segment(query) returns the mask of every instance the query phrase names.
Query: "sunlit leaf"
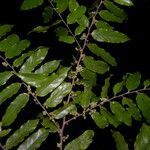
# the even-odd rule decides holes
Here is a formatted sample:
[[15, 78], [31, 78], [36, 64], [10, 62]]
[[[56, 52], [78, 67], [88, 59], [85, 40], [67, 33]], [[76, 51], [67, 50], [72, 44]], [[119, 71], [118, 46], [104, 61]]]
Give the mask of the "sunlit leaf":
[[2, 118], [2, 125], [4, 126], [8, 126], [12, 124], [15, 120], [16, 119], [18, 114], [21, 110], [23, 108], [24, 108], [29, 100], [29, 95], [24, 93], [25, 94], [21, 94], [13, 101], [11, 103], [6, 110], [6, 111], [3, 117]]
[[4, 85], [7, 81], [8, 79], [9, 81], [9, 77], [10, 79], [13, 74], [11, 71], [3, 71], [5, 72], [1, 72], [0, 75], [0, 86]]
[[42, 96], [41, 97], [45, 96], [50, 93], [56, 88], [64, 81], [67, 76], [68, 72], [70, 68], [64, 68], [60, 71], [62, 72], [58, 75], [54, 74], [47, 78], [41, 85], [41, 87], [37, 88], [36, 92], [38, 96]]
[[69, 8], [70, 12], [75, 11], [79, 6], [78, 2], [75, 0], [69, 0]]
[[6, 147], [7, 149], [11, 149], [23, 141], [25, 138], [26, 137], [31, 133], [34, 131], [38, 124], [39, 120], [30, 120], [28, 121], [22, 125], [21, 126], [18, 130], [17, 130], [7, 139], [6, 143]]
[[16, 94], [20, 88], [21, 86], [21, 84], [19, 83], [14, 83], [8, 86], [2, 91], [0, 93], [0, 105], [9, 98]]
[[57, 9], [61, 14], [63, 12], [67, 9], [68, 5], [68, 0], [56, 0], [56, 5]]
[[92, 37], [97, 41], [101, 42], [114, 43], [123, 43], [128, 41], [129, 40], [128, 36], [127, 36], [124, 34], [120, 32], [112, 30], [104, 29], [97, 29], [92, 32]]
[[92, 142], [93, 141], [94, 133], [92, 130], [86, 130], [84, 133], [75, 139], [71, 141], [71, 142], [66, 145], [64, 150], [86, 150]]
[[40, 129], [27, 138], [19, 147], [17, 150], [35, 150], [39, 148], [44, 141], [45, 141], [49, 134], [49, 131], [43, 128]]
[[51, 95], [46, 101], [44, 104], [46, 107], [55, 107], [62, 102], [63, 98], [68, 94], [69, 94], [72, 88], [72, 87], [71, 83], [63, 82], [65, 83], [63, 83], [54, 90]]
[[43, 61], [46, 56], [48, 52], [48, 48], [44, 47], [40, 47], [39, 49], [38, 47], [38, 50], [30, 56], [27, 60], [22, 66], [20, 70], [20, 73], [31, 73], [37, 65], [38, 65]]
[[6, 136], [10, 133], [11, 129], [7, 129], [0, 131], [0, 139]]
[[115, 0], [113, 1], [121, 5], [128, 6], [133, 6], [134, 5], [132, 1], [133, 0]]
[[105, 29], [112, 30], [115, 28], [111, 26], [106, 22], [101, 20], [99, 22], [98, 20], [95, 24], [97, 28], [101, 28]]

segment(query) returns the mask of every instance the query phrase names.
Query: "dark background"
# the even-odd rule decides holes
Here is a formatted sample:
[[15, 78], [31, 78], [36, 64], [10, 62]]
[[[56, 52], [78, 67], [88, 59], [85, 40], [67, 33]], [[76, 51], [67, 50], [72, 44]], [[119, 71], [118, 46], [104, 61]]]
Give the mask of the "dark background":
[[[109, 50], [117, 59], [118, 63], [118, 67], [113, 70], [114, 74], [119, 78], [126, 72], [133, 72], [140, 71], [145, 79], [150, 77], [150, 58], [149, 54], [150, 48], [150, 5], [148, 0], [135, 0], [135, 7], [127, 8], [126, 10], [129, 16], [128, 22], [123, 25], [121, 25], [120, 30], [128, 34], [132, 40], [125, 44], [123, 44], [108, 46]], [[23, 38], [26, 38], [26, 33], [36, 25], [42, 24], [41, 11], [42, 13], [43, 8], [39, 8], [29, 11], [25, 12], [21, 12], [19, 9], [22, 0], [0, 0], [0, 24], [14, 24], [15, 26], [14, 30]], [[82, 132], [82, 129], [94, 128], [96, 132], [95, 141], [90, 147], [89, 150], [100, 150], [115, 149], [115, 144], [112, 139], [108, 129], [104, 130], [99, 130], [90, 120], [84, 121], [83, 119], [79, 119], [79, 121], [72, 123], [66, 132], [71, 131], [71, 137], [78, 136], [78, 133]], [[71, 57], [72, 57], [70, 48], [66, 48], [61, 45], [57, 45], [54, 39], [52, 34], [48, 34], [42, 35], [33, 34], [28, 37], [32, 42], [32, 46], [35, 47], [39, 45], [46, 45], [52, 47], [51, 57], [57, 57], [63, 59], [67, 62], [71, 61]], [[133, 128], [127, 127], [120, 127], [121, 134], [122, 132], [130, 144], [130, 149], [133, 149], [133, 142], [132, 138], [134, 139], [139, 129], [141, 123], [133, 122]], [[46, 143], [39, 149], [46, 150], [50, 149], [54, 150], [57, 137], [55, 139], [51, 139]], [[32, 114], [27, 113], [27, 117]]]

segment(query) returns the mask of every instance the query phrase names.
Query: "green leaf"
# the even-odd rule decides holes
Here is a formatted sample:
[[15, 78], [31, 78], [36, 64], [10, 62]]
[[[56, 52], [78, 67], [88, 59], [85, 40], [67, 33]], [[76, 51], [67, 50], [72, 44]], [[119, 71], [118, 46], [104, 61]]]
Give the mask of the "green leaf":
[[102, 87], [101, 94], [101, 98], [108, 98], [108, 90], [110, 86], [110, 78], [109, 76], [106, 80], [105, 78], [105, 82], [103, 86]]
[[48, 98], [44, 104], [46, 107], [55, 107], [62, 102], [63, 98], [69, 94], [72, 88], [72, 87], [71, 83], [63, 82], [65, 83], [63, 83], [56, 88], [52, 93], [50, 97]]
[[16, 146], [20, 143], [31, 133], [35, 130], [39, 122], [39, 120], [30, 120], [25, 123], [17, 130], [7, 139], [6, 144], [6, 149], [11, 149]]
[[111, 26], [106, 22], [101, 20], [99, 22], [98, 20], [95, 24], [97, 28], [101, 28], [109, 30], [113, 30], [115, 28]]
[[11, 71], [3, 71], [5, 72], [1, 72], [0, 75], [0, 86], [4, 85], [9, 79], [9, 77], [10, 79], [12, 75], [13, 75]]
[[16, 67], [18, 67], [23, 64], [24, 60], [28, 57], [32, 55], [34, 52], [35, 51], [30, 51], [28, 52], [21, 55], [21, 56], [14, 60], [13, 65]]
[[145, 124], [144, 123], [140, 129], [140, 131], [136, 138], [136, 141], [134, 147], [136, 150], [149, 150], [150, 146], [150, 126]]
[[48, 130], [47, 130], [43, 128], [40, 129], [34, 133], [29, 137], [21, 144], [17, 150], [24, 150], [22, 149], [27, 150], [35, 150], [39, 148], [44, 141], [45, 141], [49, 134]]
[[109, 121], [107, 122], [117, 128], [120, 123], [117, 119], [116, 116], [112, 115], [111, 113], [107, 111], [105, 107], [101, 107], [100, 112], [104, 117], [105, 118]]
[[110, 104], [110, 108], [112, 112], [113, 112], [116, 117], [118, 121], [122, 122], [129, 126], [133, 125], [132, 124], [131, 116], [129, 115], [127, 111], [125, 111], [123, 107], [122, 107], [120, 103], [116, 102], [111, 102]]
[[83, 16], [86, 11], [86, 7], [84, 6], [79, 6], [77, 9], [70, 13], [67, 17], [67, 22], [68, 24], [72, 24], [76, 22], [77, 22], [77, 20]]
[[68, 35], [64, 36], [66, 35], [62, 36], [59, 36], [59, 40], [60, 42], [64, 42], [70, 44], [74, 43], [75, 41], [73, 37]]
[[88, 44], [88, 47], [90, 51], [98, 56], [99, 56], [105, 61], [109, 64], [113, 66], [117, 66], [117, 63], [114, 57], [111, 56], [110, 53], [106, 52], [103, 48], [101, 48], [95, 44]]
[[137, 89], [140, 84], [141, 76], [141, 74], [137, 72], [138, 73], [130, 74], [129, 75], [126, 81], [126, 86], [129, 91]]
[[76, 10], [79, 6], [78, 2], [75, 0], [69, 0], [69, 8], [70, 12], [72, 12]]
[[9, 98], [16, 94], [19, 90], [21, 86], [21, 84], [19, 83], [14, 83], [8, 86], [2, 91], [0, 93], [0, 105]]
[[116, 143], [116, 146], [117, 150], [128, 150], [128, 145], [125, 140], [123, 136], [122, 136], [120, 132], [116, 131], [112, 131], [112, 135]]
[[147, 95], [143, 93], [139, 93], [136, 98], [136, 100], [137, 104], [143, 115], [148, 123], [150, 123], [150, 110], [149, 112], [150, 108], [150, 99]]
[[0, 131], [0, 138], [2, 138], [6, 136], [10, 133], [11, 129], [8, 129]]
[[50, 119], [48, 118], [43, 118], [43, 120], [41, 124], [42, 124], [45, 129], [49, 129], [48, 130], [50, 133], [54, 133], [58, 131], [58, 129], [54, 122], [50, 121]]
[[22, 4], [20, 9], [23, 10], [27, 10], [35, 8], [43, 4], [44, 2], [44, 0], [24, 0]]
[[2, 118], [2, 125], [4, 126], [8, 126], [12, 124], [15, 120], [16, 119], [19, 112], [20, 112], [22, 108], [24, 108], [29, 100], [29, 95], [25, 93], [23, 94], [21, 94], [12, 102], [11, 103], [8, 107], [3, 117]]
[[130, 115], [131, 116], [135, 119], [135, 120], [140, 121], [142, 117], [139, 110], [136, 105], [133, 101], [132, 99], [128, 98], [123, 98], [122, 103], [122, 104], [126, 109]]
[[93, 141], [94, 133], [92, 130], [86, 130], [85, 132], [75, 139], [71, 141], [71, 142], [66, 145], [64, 150], [86, 150], [92, 142]]
[[46, 80], [47, 80], [48, 77], [44, 74], [40, 74], [26, 73], [18, 73], [20, 74], [16, 74], [21, 80], [30, 85], [36, 87], [41, 87], [41, 84]]
[[109, 72], [109, 67], [105, 62], [97, 60], [94, 60], [93, 57], [87, 56], [85, 56], [83, 62], [86, 68], [96, 73], [103, 74], [107, 72], [108, 70]]
[[88, 18], [84, 15], [82, 15], [82, 17], [77, 20], [77, 23], [85, 29], [85, 28], [89, 26], [89, 22]]
[[122, 89], [124, 85], [124, 84], [123, 80], [122, 82], [119, 82], [114, 85], [113, 90], [114, 95], [119, 94], [117, 93], [121, 92]]
[[46, 56], [48, 52], [48, 48], [44, 47], [40, 47], [39, 49], [38, 47], [38, 50], [30, 56], [27, 60], [22, 66], [20, 70], [20, 73], [31, 73], [37, 65], [38, 65], [43, 61]]
[[128, 6], [133, 6], [134, 5], [132, 1], [133, 0], [115, 0], [113, 1], [121, 5]]
[[51, 113], [54, 118], [56, 119], [60, 119], [66, 116], [66, 115], [74, 113], [76, 110], [76, 106], [72, 104], [67, 104], [62, 107], [58, 109]]
[[150, 80], [148, 79], [144, 81], [144, 86], [145, 88], [150, 86]]
[[107, 21], [113, 22], [122, 23], [124, 21], [123, 18], [121, 18], [117, 16], [116, 16], [112, 13], [107, 10], [101, 10], [99, 14], [101, 18]]
[[53, 9], [51, 7], [47, 6], [46, 8], [45, 6], [43, 13], [42, 11], [42, 15], [44, 23], [48, 23], [52, 18], [53, 14]]
[[105, 0], [104, 4], [107, 9], [115, 15], [119, 17], [123, 20], [127, 20], [127, 15], [124, 10], [119, 7], [112, 2], [108, 0]]
[[28, 47], [30, 46], [30, 41], [26, 40], [20, 40], [18, 36], [15, 34], [13, 34], [9, 36], [8, 37], [1, 41], [0, 42], [0, 51], [1, 51], [5, 52], [5, 56], [9, 58], [13, 58], [13, 57], [17, 56]]
[[85, 29], [86, 28], [79, 25], [75, 30], [75, 35], [80, 35]]
[[54, 74], [46, 79], [41, 85], [41, 87], [37, 88], [36, 92], [38, 96], [42, 96], [41, 97], [45, 96], [50, 93], [56, 88], [64, 81], [67, 76], [68, 72], [70, 68], [64, 68], [60, 71], [62, 72], [58, 75]]
[[60, 64], [60, 60], [55, 60], [48, 62], [43, 65], [38, 69], [34, 72], [37, 74], [41, 74], [48, 75], [53, 72], [58, 68]]
[[129, 40], [128, 36], [127, 36], [124, 34], [120, 32], [112, 30], [102, 29], [97, 29], [92, 32], [92, 37], [97, 41], [101, 42], [114, 43], [123, 43], [128, 41]]
[[62, 13], [63, 12], [67, 9], [68, 5], [68, 0], [56, 0], [56, 5], [58, 12]]
[[93, 120], [94, 120], [95, 124], [100, 128], [104, 128], [108, 126], [108, 120], [100, 113], [96, 112], [91, 115]]
[[13, 25], [6, 24], [4, 25], [0, 25], [0, 38], [4, 36], [9, 32], [11, 31], [11, 29], [15, 26]]
[[45, 33], [49, 30], [50, 26], [38, 26], [34, 28], [27, 34], [30, 34], [34, 32], [37, 33]]

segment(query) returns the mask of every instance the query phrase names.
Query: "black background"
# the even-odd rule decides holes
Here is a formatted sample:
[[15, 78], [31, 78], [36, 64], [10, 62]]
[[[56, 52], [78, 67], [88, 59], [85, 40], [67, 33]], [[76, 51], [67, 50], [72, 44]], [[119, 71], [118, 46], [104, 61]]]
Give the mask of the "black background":
[[[126, 44], [122, 44], [110, 46], [108, 46], [109, 50], [117, 59], [118, 63], [118, 67], [113, 70], [114, 74], [119, 78], [126, 72], [134, 72], [138, 71], [146, 78], [150, 78], [150, 57], [149, 53], [150, 49], [150, 5], [148, 0], [135, 0], [135, 7], [127, 8], [126, 10], [129, 16], [129, 21], [120, 27], [119, 27], [123, 32], [127, 33], [132, 40]], [[41, 12], [43, 8], [38, 8], [31, 11], [21, 12], [19, 9], [22, 0], [0, 0], [0, 24], [5, 24], [7, 23], [16, 25], [14, 29], [22, 38], [26, 38], [26, 33], [35, 25], [42, 24]], [[95, 141], [90, 147], [89, 150], [100, 150], [115, 149], [115, 144], [112, 139], [108, 129], [104, 130], [100, 130], [92, 123], [88, 120], [84, 121], [83, 119], [80, 119], [76, 122], [72, 122], [66, 132], [71, 133], [70, 138], [75, 137], [85, 129], [94, 128], [96, 132]], [[71, 61], [72, 54], [70, 48], [65, 49], [65, 46], [55, 44], [57, 43], [53, 39], [53, 35], [45, 34], [47, 35], [39, 35], [33, 34], [28, 37], [32, 42], [32, 46], [35, 47], [39, 45], [46, 45], [52, 47], [51, 57], [57, 57], [63, 59], [67, 62]], [[130, 149], [133, 149], [133, 140], [139, 129], [141, 123], [133, 122], [132, 128], [128, 127], [120, 127], [120, 131], [124, 134], [127, 140], [131, 144]], [[50, 149], [55, 150], [56, 141], [55, 141], [58, 137], [56, 136], [53, 140], [51, 139], [43, 145], [45, 145], [39, 149], [46, 150]], [[26, 117], [32, 115], [28, 112]], [[30, 111], [30, 106], [28, 111]]]

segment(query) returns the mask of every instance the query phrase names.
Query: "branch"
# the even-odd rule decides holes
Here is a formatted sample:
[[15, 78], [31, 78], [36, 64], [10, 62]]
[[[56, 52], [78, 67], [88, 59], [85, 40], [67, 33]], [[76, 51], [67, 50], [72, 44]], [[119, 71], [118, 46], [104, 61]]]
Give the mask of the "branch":
[[1, 150], [5, 150], [2, 144], [0, 142], [0, 148]]

